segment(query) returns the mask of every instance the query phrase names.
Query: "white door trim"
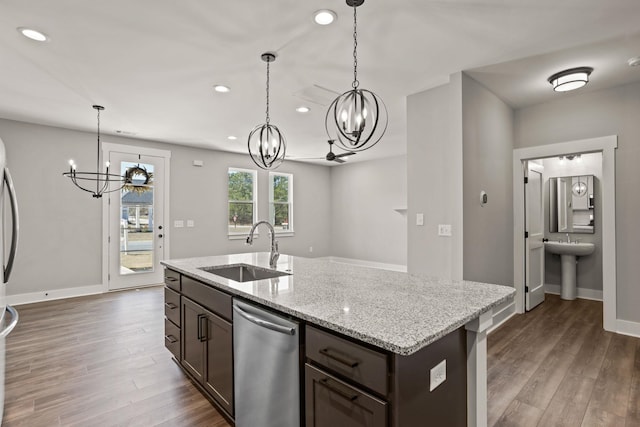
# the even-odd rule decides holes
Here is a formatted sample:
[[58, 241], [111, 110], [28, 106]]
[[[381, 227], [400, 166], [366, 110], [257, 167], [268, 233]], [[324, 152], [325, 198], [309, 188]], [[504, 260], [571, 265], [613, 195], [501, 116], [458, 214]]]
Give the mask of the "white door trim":
[[603, 326], [606, 331], [616, 331], [617, 313], [616, 251], [615, 216], [615, 204], [616, 200], [615, 185], [615, 150], [617, 146], [617, 135], [608, 136], [518, 149], [514, 149], [513, 154], [514, 238], [514, 286], [516, 290], [516, 313], [524, 313], [524, 188], [522, 184], [522, 161], [557, 156], [573, 153], [602, 152], [602, 208], [603, 300]]
[[[170, 165], [171, 151], [130, 145], [102, 142], [102, 158], [108, 158], [111, 152], [146, 155], [164, 158], [165, 181], [164, 190], [164, 222], [166, 230], [163, 237], [164, 243], [165, 255], [169, 257], [170, 251], [170, 237], [171, 233], [169, 232], [170, 216]], [[103, 292], [109, 292], [109, 281], [108, 277], [109, 271], [109, 210], [108, 197], [102, 197], [102, 218], [103, 222], [102, 251], [102, 286]]]

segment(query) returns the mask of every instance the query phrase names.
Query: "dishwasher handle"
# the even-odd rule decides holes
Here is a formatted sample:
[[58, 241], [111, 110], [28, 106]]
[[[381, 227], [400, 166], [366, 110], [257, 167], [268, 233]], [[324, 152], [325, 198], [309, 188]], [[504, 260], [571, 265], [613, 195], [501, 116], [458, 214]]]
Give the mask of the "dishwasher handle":
[[234, 311], [247, 320], [259, 326], [281, 333], [289, 335], [295, 335], [295, 328], [289, 327], [284, 326], [276, 324], [255, 316], [243, 310], [234, 304], [233, 309]]

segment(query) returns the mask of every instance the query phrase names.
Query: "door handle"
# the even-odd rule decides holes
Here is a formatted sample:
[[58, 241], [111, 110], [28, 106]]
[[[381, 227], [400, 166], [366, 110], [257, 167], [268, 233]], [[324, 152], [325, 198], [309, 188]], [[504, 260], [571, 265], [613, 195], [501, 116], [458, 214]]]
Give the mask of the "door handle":
[[[203, 342], [207, 340], [208, 333], [207, 332], [207, 326], [206, 322], [207, 316], [204, 314], [199, 314], [198, 317], [198, 337], [199, 341]], [[203, 320], [205, 321], [203, 324]]]
[[163, 234], [158, 234], [158, 238], [163, 238]]
[[14, 187], [11, 175], [7, 167], [4, 169], [3, 180], [6, 182], [11, 204], [12, 220], [12, 236], [9, 256], [6, 267], [4, 267], [3, 283], [7, 283], [11, 274], [14, 263], [17, 248], [19, 233], [19, 217], [17, 201]]

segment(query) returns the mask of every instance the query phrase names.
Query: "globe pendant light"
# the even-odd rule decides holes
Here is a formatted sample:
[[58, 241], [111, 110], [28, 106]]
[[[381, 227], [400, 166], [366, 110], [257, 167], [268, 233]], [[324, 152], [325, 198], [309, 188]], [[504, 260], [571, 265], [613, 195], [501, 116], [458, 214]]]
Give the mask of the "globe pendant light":
[[284, 161], [286, 150], [286, 143], [284, 137], [278, 128], [274, 125], [270, 124], [269, 109], [269, 79], [270, 63], [275, 61], [276, 57], [274, 53], [268, 52], [261, 55], [261, 59], [267, 63], [266, 98], [266, 122], [255, 127], [248, 136], [248, 151], [254, 163], [259, 167], [263, 169], [276, 169]]
[[[97, 111], [97, 161], [96, 172], [82, 172], [76, 171], [77, 167], [73, 160], [69, 161], [70, 171], [62, 174], [70, 179], [79, 189], [93, 194], [93, 198], [101, 198], [104, 193], [108, 193], [118, 191], [127, 183], [126, 177], [121, 175], [110, 173], [110, 164], [107, 160], [105, 164], [105, 172], [100, 172], [100, 113], [105, 107], [98, 105], [91, 106]], [[113, 188], [109, 188], [112, 183], [116, 184]]]
[[352, 89], [337, 97], [331, 104], [326, 114], [325, 125], [328, 136], [342, 148], [351, 151], [363, 151], [375, 145], [383, 136], [387, 128], [388, 120], [386, 106], [380, 97], [373, 92], [365, 89], [360, 89], [357, 74], [357, 7], [363, 4], [365, 0], [346, 0], [347, 5], [353, 7], [354, 15], [354, 29], [353, 33], [354, 43], [353, 57], [354, 61], [354, 79], [352, 85]]

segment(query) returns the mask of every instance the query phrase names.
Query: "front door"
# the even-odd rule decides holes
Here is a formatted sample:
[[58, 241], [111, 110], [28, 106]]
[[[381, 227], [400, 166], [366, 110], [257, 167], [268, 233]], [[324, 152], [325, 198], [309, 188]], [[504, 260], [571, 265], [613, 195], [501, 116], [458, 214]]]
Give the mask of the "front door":
[[525, 171], [526, 175], [525, 194], [525, 229], [528, 236], [525, 240], [525, 304], [527, 312], [545, 300], [544, 282], [545, 278], [545, 250], [543, 241], [544, 235], [544, 196], [542, 175], [543, 169], [542, 165], [526, 161]]
[[164, 158], [150, 155], [143, 155], [111, 151], [108, 156], [113, 170], [130, 178], [130, 183], [120, 190], [109, 194], [109, 252], [108, 289], [114, 290], [163, 283], [163, 269], [159, 262], [165, 258], [164, 241], [164, 191], [165, 181]]

